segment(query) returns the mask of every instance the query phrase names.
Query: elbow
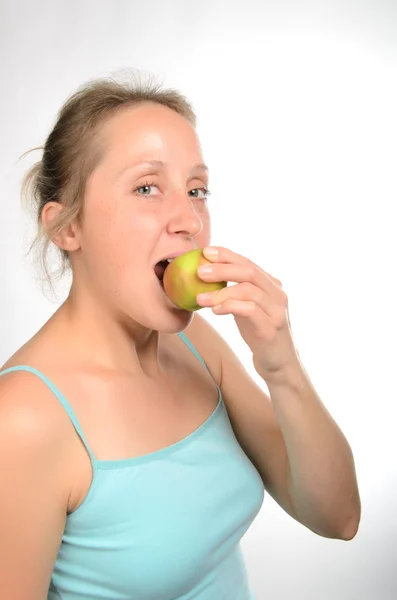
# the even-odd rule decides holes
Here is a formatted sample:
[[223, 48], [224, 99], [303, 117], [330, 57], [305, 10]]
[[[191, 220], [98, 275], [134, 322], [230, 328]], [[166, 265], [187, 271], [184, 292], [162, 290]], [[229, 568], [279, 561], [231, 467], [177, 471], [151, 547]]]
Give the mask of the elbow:
[[355, 518], [351, 520], [347, 526], [345, 528], [339, 538], [340, 539], [344, 541], [349, 541], [353, 540], [357, 533], [359, 528], [360, 521], [360, 517], [355, 517]]
[[354, 509], [351, 513], [350, 517], [344, 527], [339, 538], [344, 541], [351, 541], [355, 537], [358, 532], [361, 519], [361, 504], [359, 496], [357, 496]]
[[349, 541], [353, 540], [357, 533], [359, 528], [359, 519], [353, 519], [346, 524], [342, 526], [340, 525], [336, 526], [336, 525], [323, 527], [324, 525], [315, 527], [307, 525], [306, 526], [319, 536], [331, 539], [343, 541]]
[[349, 541], [353, 540], [357, 533], [359, 528], [359, 524], [360, 520], [357, 518], [355, 518], [342, 525], [341, 524], [337, 525], [328, 526], [324, 527], [324, 525], [315, 527], [309, 527], [313, 532], [322, 537], [336, 540], [345, 541]]
[[342, 518], [341, 514], [336, 518], [332, 519], [333, 525], [329, 521], [327, 527], [317, 531], [321, 535], [333, 539], [344, 541], [350, 541], [354, 539], [358, 532], [361, 518], [361, 508], [360, 499], [358, 498], [353, 508], [349, 512], [348, 516], [346, 515]]
[[344, 541], [350, 541], [354, 539], [358, 532], [361, 519], [361, 499], [357, 484], [351, 491], [349, 495], [342, 504], [339, 504], [339, 520], [339, 525], [337, 528], [337, 535], [333, 536], [337, 539]]

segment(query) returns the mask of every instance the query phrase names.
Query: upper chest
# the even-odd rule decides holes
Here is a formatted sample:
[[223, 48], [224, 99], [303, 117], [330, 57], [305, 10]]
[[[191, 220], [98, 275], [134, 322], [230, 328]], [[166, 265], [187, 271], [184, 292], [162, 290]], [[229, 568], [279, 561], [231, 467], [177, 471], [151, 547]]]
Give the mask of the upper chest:
[[[59, 367], [49, 360], [37, 365], [30, 356], [14, 357], [19, 364], [31, 364], [44, 373], [55, 385], [68, 404], [90, 450], [97, 460], [122, 460], [152, 453], [172, 445], [186, 437], [203, 424], [215, 410], [218, 400], [218, 391], [215, 381], [219, 382], [219, 373], [206, 355], [203, 340], [192, 340], [196, 348], [211, 370], [212, 375], [179, 337], [175, 335], [170, 346], [170, 363], [164, 377], [159, 381], [113, 373], [106, 376], [95, 370], [58, 361]], [[58, 404], [56, 420], [61, 426], [60, 434], [63, 440], [67, 438], [69, 464], [64, 475], [70, 482], [70, 506], [78, 505], [87, 493], [92, 477], [90, 459], [79, 436], [64, 409], [49, 390], [43, 390], [45, 394], [42, 407]]]
[[[94, 369], [66, 367], [52, 368], [50, 373], [43, 366], [43, 370], [58, 388], [70, 406], [92, 453], [99, 460], [116, 460], [138, 456], [156, 451], [174, 443], [187, 436], [205, 421], [215, 409], [218, 399], [218, 392], [215, 381], [219, 379], [217, 372], [213, 376], [181, 339], [174, 337], [169, 348], [169, 360], [163, 376], [157, 380], [146, 377], [115, 373], [105, 374]], [[81, 443], [71, 426], [71, 441], [76, 449], [81, 448]]]
[[64, 385], [65, 395], [70, 399], [76, 417], [94, 456], [99, 460], [117, 460], [153, 452], [178, 441], [190, 433], [207, 419], [216, 406], [218, 397], [216, 385], [207, 372], [185, 367], [179, 372], [171, 373], [160, 382], [155, 382], [145, 379], [137, 379], [120, 376], [108, 381], [91, 374], [78, 375]]

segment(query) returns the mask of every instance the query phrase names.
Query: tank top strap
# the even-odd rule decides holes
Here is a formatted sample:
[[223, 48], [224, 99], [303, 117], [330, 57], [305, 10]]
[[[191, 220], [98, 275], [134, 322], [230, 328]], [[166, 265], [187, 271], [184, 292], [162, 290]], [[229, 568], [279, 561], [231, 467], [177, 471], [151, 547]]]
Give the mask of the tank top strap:
[[183, 332], [179, 332], [178, 334], [179, 336], [184, 342], [192, 352], [204, 366], [210, 374], [211, 374], [209, 369], [204, 360], [199, 353], [192, 343]]
[[95, 458], [90, 448], [74, 412], [69, 403], [59, 389], [42, 373], [36, 368], [25, 365], [19, 365], [17, 366], [9, 367], [0, 372], [0, 376], [11, 372], [20, 371], [27, 371], [39, 377], [48, 388], [52, 391], [66, 411], [75, 429], [82, 441], [92, 461], [95, 462]]

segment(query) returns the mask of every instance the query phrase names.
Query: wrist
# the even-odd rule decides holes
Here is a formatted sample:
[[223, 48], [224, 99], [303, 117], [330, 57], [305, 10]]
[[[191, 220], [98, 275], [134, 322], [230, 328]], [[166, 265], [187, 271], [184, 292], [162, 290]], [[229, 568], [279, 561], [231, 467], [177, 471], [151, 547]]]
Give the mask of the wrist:
[[258, 373], [263, 378], [269, 389], [274, 388], [285, 387], [292, 388], [298, 391], [302, 389], [307, 383], [308, 378], [305, 370], [298, 357], [293, 362], [286, 365], [282, 368], [271, 373]]

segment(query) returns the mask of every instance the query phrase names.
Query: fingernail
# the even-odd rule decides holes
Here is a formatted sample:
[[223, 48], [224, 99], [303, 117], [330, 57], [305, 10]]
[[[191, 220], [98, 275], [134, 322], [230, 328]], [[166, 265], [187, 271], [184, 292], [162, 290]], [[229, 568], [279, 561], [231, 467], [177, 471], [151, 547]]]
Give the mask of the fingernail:
[[198, 269], [198, 274], [201, 275], [210, 274], [212, 271], [212, 266], [210, 265], [201, 265]]
[[219, 253], [217, 249], [209, 246], [204, 248], [204, 253], [208, 256], [215, 257]]
[[210, 300], [211, 296], [211, 294], [209, 293], [199, 293], [196, 298], [198, 302], [206, 302]]

